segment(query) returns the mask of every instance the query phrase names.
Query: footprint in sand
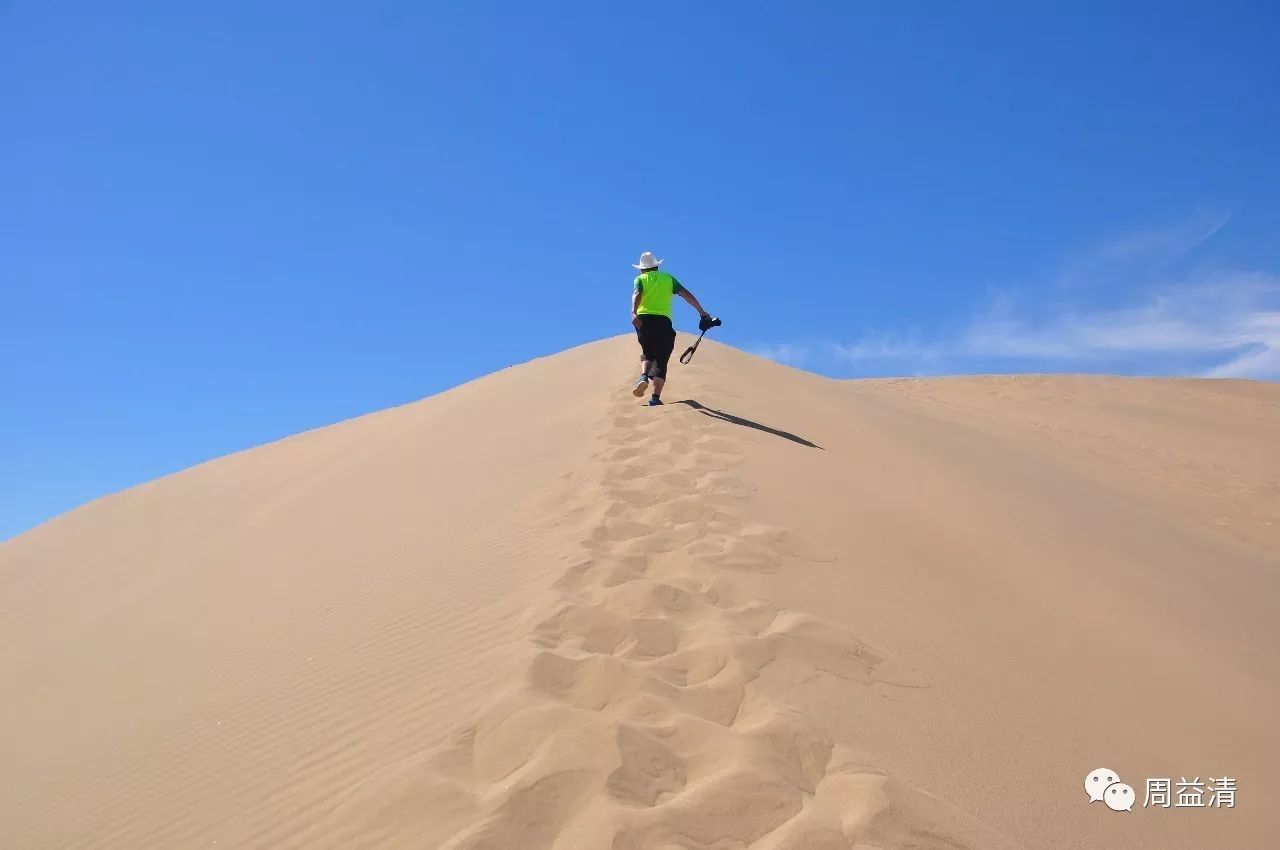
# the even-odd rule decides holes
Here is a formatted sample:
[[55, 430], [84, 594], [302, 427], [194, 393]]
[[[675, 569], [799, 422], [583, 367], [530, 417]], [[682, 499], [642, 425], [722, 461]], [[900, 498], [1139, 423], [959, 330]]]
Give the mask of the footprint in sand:
[[701, 475], [695, 483], [696, 488], [699, 493], [715, 495], [725, 495], [737, 498], [746, 498], [756, 491], [740, 478], [730, 473], [722, 471], [711, 471]]
[[648, 558], [641, 556], [626, 557], [589, 558], [573, 564], [559, 580], [553, 585], [553, 589], [563, 592], [580, 592], [593, 588], [608, 588], [642, 578], [647, 574]]
[[631, 510], [638, 521], [659, 526], [668, 526], [681, 525], [694, 522], [708, 522], [715, 518], [719, 512], [715, 504], [697, 495], [686, 494], [673, 497], [650, 509]]
[[742, 528], [738, 534], [743, 539], [782, 555], [812, 562], [831, 562], [835, 560], [834, 555], [815, 543], [785, 528], [762, 525], [750, 525]]
[[689, 551], [708, 563], [727, 569], [766, 573], [774, 572], [781, 566], [781, 559], [773, 550], [742, 538], [730, 531], [706, 536], [690, 545]]
[[628, 538], [611, 543], [607, 548], [612, 552], [620, 554], [657, 556], [678, 551], [704, 536], [704, 530], [697, 523], [689, 523], [658, 530], [648, 534]]
[[660, 527], [652, 526], [623, 517], [606, 517], [592, 532], [586, 543], [596, 546], [650, 536], [661, 531]]
[[644, 659], [667, 656], [679, 648], [680, 633], [675, 624], [664, 618], [624, 617], [604, 607], [565, 601], [549, 616], [544, 619], [535, 627], [533, 641], [549, 648], [558, 649], [569, 647], [585, 653], [615, 655]]
[[628, 481], [641, 478], [647, 475], [649, 471], [644, 463], [634, 462], [625, 462], [611, 466], [605, 478], [606, 484], [616, 481]]
[[618, 726], [616, 744], [621, 763], [610, 775], [606, 783], [608, 793], [625, 804], [650, 808], [664, 798], [669, 798], [683, 791], [687, 778], [684, 761], [651, 730], [625, 723]]
[[617, 504], [622, 505], [629, 509], [640, 507], [649, 507], [685, 497], [673, 487], [661, 487], [657, 488], [640, 486], [631, 488], [613, 486], [608, 490], [608, 495], [617, 500]]

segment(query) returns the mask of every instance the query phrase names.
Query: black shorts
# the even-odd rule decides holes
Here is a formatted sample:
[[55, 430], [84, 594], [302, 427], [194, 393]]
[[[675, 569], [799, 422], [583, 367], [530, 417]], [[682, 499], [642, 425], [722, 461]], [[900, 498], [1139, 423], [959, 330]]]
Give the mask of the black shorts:
[[668, 362], [675, 346], [676, 333], [669, 317], [656, 315], [641, 315], [637, 335], [645, 360], [651, 361], [649, 378], [665, 378]]

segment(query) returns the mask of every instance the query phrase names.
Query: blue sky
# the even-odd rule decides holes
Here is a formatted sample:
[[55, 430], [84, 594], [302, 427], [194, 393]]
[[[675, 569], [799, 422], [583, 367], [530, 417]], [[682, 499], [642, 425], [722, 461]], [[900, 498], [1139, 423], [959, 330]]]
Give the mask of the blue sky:
[[28, 2], [0, 2], [0, 291], [5, 305], [0, 343], [0, 539], [92, 498], [240, 448], [431, 394], [512, 363], [627, 330], [631, 261], [651, 249], [725, 321], [719, 339], [829, 376], [1006, 371], [1087, 371], [1280, 377], [1280, 68], [1276, 4], [1070, 4], [1069, 14], [1043, 4], [643, 3], [618, 12], [601, 3]]

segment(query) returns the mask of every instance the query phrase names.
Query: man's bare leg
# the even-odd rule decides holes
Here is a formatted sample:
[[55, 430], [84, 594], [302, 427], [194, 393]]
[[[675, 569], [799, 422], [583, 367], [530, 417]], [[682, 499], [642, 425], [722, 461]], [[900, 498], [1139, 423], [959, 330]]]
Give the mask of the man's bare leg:
[[638, 381], [633, 389], [633, 395], [638, 398], [643, 396], [648, 387], [649, 381], [648, 375], [653, 364], [652, 361], [645, 360], [642, 356], [642, 378]]
[[653, 391], [652, 395], [655, 397], [660, 397], [665, 383], [665, 378], [653, 377], [652, 380]]

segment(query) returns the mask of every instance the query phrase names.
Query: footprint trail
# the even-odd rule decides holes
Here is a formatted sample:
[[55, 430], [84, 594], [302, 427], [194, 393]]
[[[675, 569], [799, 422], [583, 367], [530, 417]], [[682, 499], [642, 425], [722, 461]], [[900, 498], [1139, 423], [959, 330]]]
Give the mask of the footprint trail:
[[[745, 572], [780, 570], [790, 559], [831, 560], [821, 548], [789, 531], [744, 520], [754, 488], [736, 473], [743, 451], [711, 420], [674, 410], [640, 410], [627, 398], [606, 411], [571, 490], [582, 526], [580, 547], [557, 582], [524, 615], [527, 639], [517, 648], [525, 675], [440, 752], [413, 757], [363, 781], [304, 837], [302, 843], [330, 840], [349, 846], [409, 840], [450, 850], [597, 850], [694, 850], [975, 846], [956, 836], [907, 827], [938, 805], [894, 784], [865, 757], [843, 747], [798, 708], [751, 687], [766, 666], [785, 665], [796, 679], [825, 674], [861, 688], [887, 682], [876, 673], [887, 658], [840, 627], [748, 597], [734, 578]], [[379, 809], [416, 804], [433, 821], [424, 834], [378, 832], [376, 824], [403, 822], [376, 816]], [[914, 799], [911, 818], [901, 816]]]

